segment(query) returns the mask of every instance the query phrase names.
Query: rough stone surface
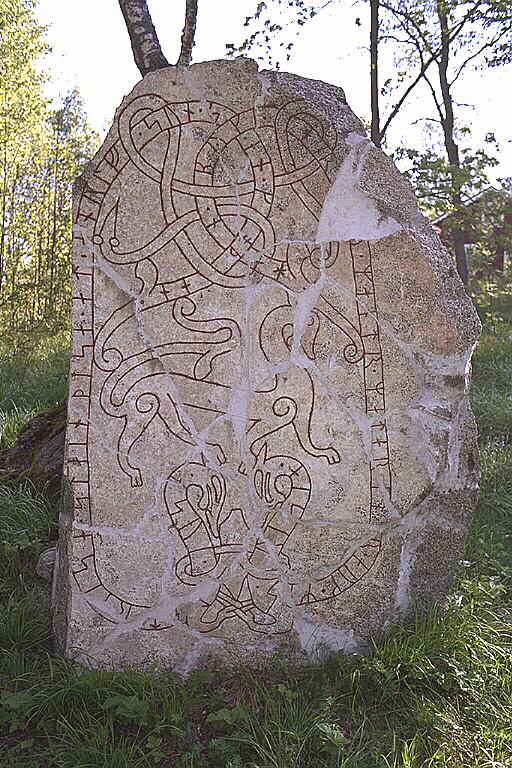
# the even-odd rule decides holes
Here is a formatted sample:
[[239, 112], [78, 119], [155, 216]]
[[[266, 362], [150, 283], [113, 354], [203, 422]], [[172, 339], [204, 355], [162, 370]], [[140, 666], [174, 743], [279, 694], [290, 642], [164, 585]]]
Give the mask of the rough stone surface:
[[56, 557], [56, 551], [57, 549], [56, 545], [52, 545], [41, 552], [39, 556], [36, 568], [36, 572], [39, 577], [45, 581], [51, 583], [53, 579], [53, 575]]
[[66, 419], [66, 403], [55, 406], [41, 411], [28, 421], [21, 430], [14, 445], [4, 451], [0, 451], [0, 476], [7, 480], [26, 476], [30, 481], [38, 486], [50, 486], [58, 492], [61, 482], [64, 454]]
[[280, 648], [305, 661], [329, 649], [363, 650], [369, 637], [408, 613], [413, 602], [424, 604], [445, 594], [456, 567], [477, 494], [478, 460], [475, 425], [466, 399], [471, 356], [480, 324], [447, 253], [417, 207], [413, 191], [386, 156], [369, 142], [339, 88], [287, 74], [258, 72], [254, 61], [241, 60], [165, 69], [147, 76], [124, 101], [105, 143], [76, 186], [74, 222], [73, 342], [65, 480], [55, 606], [56, 635], [63, 652], [93, 664], [158, 662], [185, 674], [196, 665], [231, 662], [258, 663]]

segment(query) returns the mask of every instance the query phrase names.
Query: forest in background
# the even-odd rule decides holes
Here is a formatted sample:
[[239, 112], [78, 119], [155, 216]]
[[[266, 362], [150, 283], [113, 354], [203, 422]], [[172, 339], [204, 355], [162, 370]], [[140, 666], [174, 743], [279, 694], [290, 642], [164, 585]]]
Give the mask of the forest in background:
[[39, 63], [47, 48], [44, 38], [44, 29], [37, 24], [32, 0], [0, 0], [0, 328], [4, 342], [21, 338], [28, 332], [32, 334], [69, 325], [71, 216], [72, 184], [99, 144], [99, 138], [89, 127], [81, 99], [77, 90], [68, 93], [57, 107], [44, 95], [47, 77]]

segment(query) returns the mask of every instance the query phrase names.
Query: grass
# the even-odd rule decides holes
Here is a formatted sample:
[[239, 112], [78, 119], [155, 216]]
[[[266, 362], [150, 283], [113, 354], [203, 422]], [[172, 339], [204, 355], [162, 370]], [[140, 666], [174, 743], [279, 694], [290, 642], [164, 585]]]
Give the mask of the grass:
[[[246, 670], [193, 673], [186, 683], [150, 670], [78, 670], [51, 653], [49, 623], [34, 572], [38, 552], [55, 533], [53, 507], [46, 494], [25, 483], [15, 487], [0, 487], [0, 761], [2, 768], [356, 768], [501, 768], [512, 766], [512, 332], [502, 326], [498, 334], [484, 333], [474, 359], [473, 403], [480, 431], [482, 463], [482, 492], [475, 520], [467, 542], [462, 570], [447, 600], [411, 622], [376, 639], [364, 658], [334, 654], [319, 666], [296, 670], [277, 661], [256, 678]], [[0, 405], [16, 424], [16, 413], [50, 405], [62, 395], [66, 359], [62, 339], [42, 345], [29, 366], [12, 357], [3, 363], [2, 376], [13, 376], [14, 387]], [[12, 439], [12, 432], [3, 431], [4, 445]], [[45, 375], [53, 373], [46, 390]]]
[[16, 487], [0, 486], [0, 598], [13, 594], [23, 596], [35, 582], [34, 564], [37, 556], [46, 543], [57, 537], [55, 507], [45, 493], [37, 490], [27, 480]]
[[474, 356], [472, 402], [479, 429], [481, 445], [484, 450], [487, 442], [503, 444], [512, 442], [512, 341], [510, 328], [504, 328], [499, 336], [492, 335], [485, 328]]
[[13, 443], [21, 427], [37, 412], [54, 405], [63, 400], [66, 394], [69, 363], [68, 340], [69, 332], [60, 329], [50, 336], [45, 335], [29, 341], [25, 338], [18, 340], [4, 335], [0, 342], [0, 449], [7, 447]]

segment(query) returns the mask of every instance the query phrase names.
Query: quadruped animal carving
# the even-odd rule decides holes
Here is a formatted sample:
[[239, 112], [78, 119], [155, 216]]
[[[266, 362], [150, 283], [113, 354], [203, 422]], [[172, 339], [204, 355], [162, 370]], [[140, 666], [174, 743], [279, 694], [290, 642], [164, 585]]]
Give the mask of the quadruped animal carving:
[[[322, 408], [329, 391], [321, 371], [324, 360], [339, 358], [357, 370], [364, 400], [362, 404], [376, 438], [367, 457], [368, 489], [364, 513], [369, 522], [392, 496], [385, 408], [384, 364], [377, 321], [377, 302], [369, 244], [355, 242], [343, 250], [338, 242], [319, 244], [282, 237], [282, 214], [291, 199], [310, 229], [317, 226], [325, 195], [332, 184], [338, 138], [333, 127], [298, 100], [236, 112], [220, 102], [193, 100], [169, 102], [157, 93], [134, 97], [117, 116], [117, 138], [107, 147], [82, 191], [75, 220], [75, 238], [94, 244], [94, 265], [84, 252], [84, 269], [75, 270], [75, 286], [83, 287], [73, 300], [83, 302], [83, 343], [73, 356], [74, 373], [89, 383], [76, 389], [71, 398], [86, 398], [89, 411], [80, 424], [86, 456], [92, 435], [89, 425], [91, 409], [101, 412], [117, 435], [115, 460], [127, 493], [142, 493], [149, 482], [167, 516], [174, 573], [181, 594], [199, 595], [192, 607], [184, 605], [165, 621], [152, 616], [153, 605], [135, 600], [102, 569], [102, 539], [94, 531], [77, 533], [81, 548], [74, 574], [78, 587], [107, 620], [118, 623], [141, 615], [145, 631], [160, 631], [178, 620], [201, 634], [218, 633], [229, 623], [238, 622], [257, 634], [286, 634], [294, 628], [290, 605], [307, 606], [334, 599], [364, 578], [375, 563], [383, 544], [379, 534], [343, 551], [314, 577], [297, 574], [289, 550], [298, 525], [310, 515], [317, 463], [334, 468], [343, 461], [346, 449], [339, 437], [328, 441]], [[141, 228], [141, 241], [123, 237], [127, 219], [137, 215], [125, 189], [143, 187], [154, 222]], [[119, 286], [120, 303], [105, 317], [94, 315], [95, 272]], [[86, 471], [69, 477], [86, 524], [95, 527], [95, 512], [90, 493], [91, 469], [85, 458]], [[347, 300], [330, 277], [348, 256], [353, 280], [350, 314], [343, 310]], [[154, 450], [166, 455], [164, 476], [155, 480]], [[90, 403], [91, 381], [99, 392], [98, 402]], [[265, 311], [259, 309], [258, 296], [267, 295]]]

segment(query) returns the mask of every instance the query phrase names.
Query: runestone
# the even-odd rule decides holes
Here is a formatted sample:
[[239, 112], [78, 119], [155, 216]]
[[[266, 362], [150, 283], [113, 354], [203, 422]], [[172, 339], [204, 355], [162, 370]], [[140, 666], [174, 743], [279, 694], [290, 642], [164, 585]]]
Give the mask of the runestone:
[[258, 71], [254, 61], [242, 59], [164, 69], [146, 76], [122, 103], [106, 141], [75, 186], [73, 230], [72, 348], [64, 487], [55, 598], [55, 626], [58, 645], [70, 657], [95, 665], [160, 663], [185, 674], [197, 665], [228, 663], [258, 664], [279, 650], [305, 662], [331, 650], [361, 651], [370, 637], [410, 612], [413, 603], [425, 605], [445, 594], [455, 571], [477, 494], [478, 464], [475, 427], [467, 399], [469, 363], [480, 325], [449, 257], [429, 224], [419, 213], [413, 191], [386, 156], [370, 143], [339, 88], [287, 74]]

